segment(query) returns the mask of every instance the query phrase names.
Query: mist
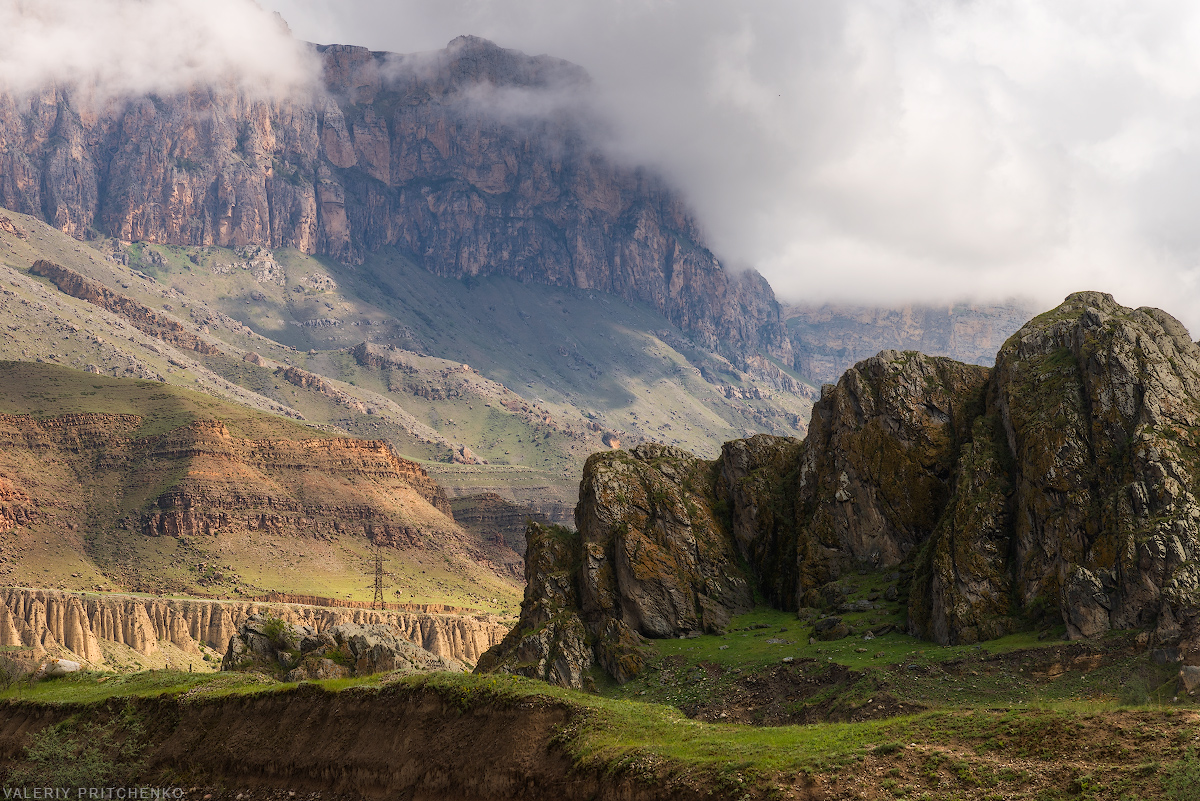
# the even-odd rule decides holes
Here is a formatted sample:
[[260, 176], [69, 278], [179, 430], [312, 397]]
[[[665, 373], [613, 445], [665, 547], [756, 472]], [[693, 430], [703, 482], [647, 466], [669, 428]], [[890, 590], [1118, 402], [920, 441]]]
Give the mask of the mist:
[[686, 195], [724, 264], [761, 270], [783, 300], [875, 303], [1025, 296], [1049, 306], [1077, 288], [1110, 291], [1125, 305], [1157, 304], [1199, 329], [1200, 229], [1191, 222], [1199, 191], [1200, 6], [1174, 1], [1065, 0], [1051, 4], [1021, 0], [868, 0], [862, 2], [582, 0], [269, 0], [301, 38], [403, 52], [437, 50], [458, 34], [472, 33], [531, 54], [548, 53], [580, 64], [590, 73], [614, 157], [656, 167]]
[[103, 97], [177, 93], [197, 86], [230, 85], [254, 94], [277, 95], [314, 86], [319, 74], [319, 63], [306, 45], [292, 36], [278, 16], [249, 0], [0, 0], [0, 90], [16, 94], [42, 91], [47, 85], [77, 87]]

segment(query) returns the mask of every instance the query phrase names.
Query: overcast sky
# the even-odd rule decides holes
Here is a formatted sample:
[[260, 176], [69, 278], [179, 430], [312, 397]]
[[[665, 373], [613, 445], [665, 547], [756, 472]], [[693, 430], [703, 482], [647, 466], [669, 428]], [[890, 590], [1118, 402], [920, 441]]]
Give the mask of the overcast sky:
[[1124, 304], [1158, 304], [1200, 329], [1200, 188], [1200, 4], [1158, 0], [830, 0], [263, 0], [286, 17], [298, 37], [408, 52], [440, 48], [452, 37], [469, 32], [530, 53], [549, 53], [580, 63], [592, 74], [624, 155], [660, 168], [686, 193], [722, 259], [759, 268], [783, 299], [837, 299], [887, 303], [902, 299], [1031, 295], [1048, 304], [1081, 287], [1112, 291]]
[[[458, 34], [476, 34], [532, 54], [548, 53], [579, 63], [594, 77], [598, 109], [612, 124], [609, 146], [617, 157], [656, 167], [684, 192], [725, 264], [759, 268], [784, 300], [900, 301], [1031, 296], [1048, 306], [1075, 288], [1110, 290], [1126, 305], [1159, 304], [1200, 332], [1200, 227], [1193, 220], [1200, 203], [1200, 4], [1161, 0], [834, 0], [259, 0], [265, 9], [280, 11], [299, 39], [404, 52], [438, 50]], [[0, 78], [67, 61], [84, 71], [90, 59], [135, 85], [228, 69], [242, 61], [263, 80], [287, 83], [309, 69], [282, 45], [271, 18], [236, 0], [0, 0]], [[57, 14], [68, 34], [29, 18]]]

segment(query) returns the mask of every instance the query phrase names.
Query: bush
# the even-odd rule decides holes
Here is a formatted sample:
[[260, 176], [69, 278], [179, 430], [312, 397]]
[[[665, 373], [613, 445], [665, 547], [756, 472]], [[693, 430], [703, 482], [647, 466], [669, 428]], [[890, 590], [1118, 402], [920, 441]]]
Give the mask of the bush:
[[289, 650], [289, 627], [283, 620], [277, 617], [269, 617], [264, 623], [262, 627], [263, 634], [277, 650]]
[[0, 653], [0, 690], [5, 690], [29, 676], [31, 672], [26, 664], [7, 653]]
[[19, 761], [10, 769], [6, 781], [12, 786], [100, 787], [133, 782], [143, 768], [141, 754], [145, 746], [145, 732], [141, 720], [132, 705], [127, 705], [119, 717], [102, 726], [80, 723], [75, 717], [49, 726], [29, 737], [23, 760]]

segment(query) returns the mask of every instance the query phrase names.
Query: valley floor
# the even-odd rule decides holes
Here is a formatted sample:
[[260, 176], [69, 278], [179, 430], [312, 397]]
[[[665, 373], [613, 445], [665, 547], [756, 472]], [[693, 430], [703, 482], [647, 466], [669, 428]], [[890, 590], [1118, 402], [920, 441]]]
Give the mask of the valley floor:
[[1098, 642], [1064, 642], [1053, 629], [970, 646], [938, 647], [895, 632], [808, 643], [809, 623], [789, 613], [761, 609], [734, 619], [727, 634], [650, 642], [647, 671], [624, 686], [599, 681], [599, 694], [582, 693], [508, 675], [392, 674], [325, 682], [281, 683], [256, 674], [192, 673], [164, 670], [127, 674], [85, 672], [31, 684], [17, 681], [0, 693], [0, 764], [8, 787], [37, 779], [47, 784], [140, 783], [184, 787], [188, 798], [230, 799], [411, 797], [437, 799], [700, 799], [1159, 799], [1193, 801], [1200, 790], [1200, 706], [1177, 686], [1178, 665], [1159, 665], [1134, 637], [1118, 634]]

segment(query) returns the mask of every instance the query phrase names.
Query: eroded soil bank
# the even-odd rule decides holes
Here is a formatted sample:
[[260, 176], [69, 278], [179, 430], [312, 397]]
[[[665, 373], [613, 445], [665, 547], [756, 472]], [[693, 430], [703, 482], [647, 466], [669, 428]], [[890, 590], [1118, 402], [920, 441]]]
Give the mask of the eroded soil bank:
[[385, 687], [381, 689], [328, 691], [312, 684], [281, 691], [198, 699], [179, 697], [115, 699], [96, 705], [60, 705], [15, 701], [0, 705], [0, 769], [7, 780], [30, 773], [26, 747], [49, 727], [58, 724], [62, 742], [84, 748], [84, 741], [101, 742], [109, 760], [131, 759], [136, 767], [121, 777], [139, 784], [182, 786], [190, 798], [261, 797], [341, 799], [386, 798], [467, 801], [602, 799], [720, 799], [724, 793], [701, 780], [622, 776], [619, 771], [577, 768], [554, 738], [581, 712], [570, 705], [542, 696], [502, 700], [469, 697], [429, 688]]

